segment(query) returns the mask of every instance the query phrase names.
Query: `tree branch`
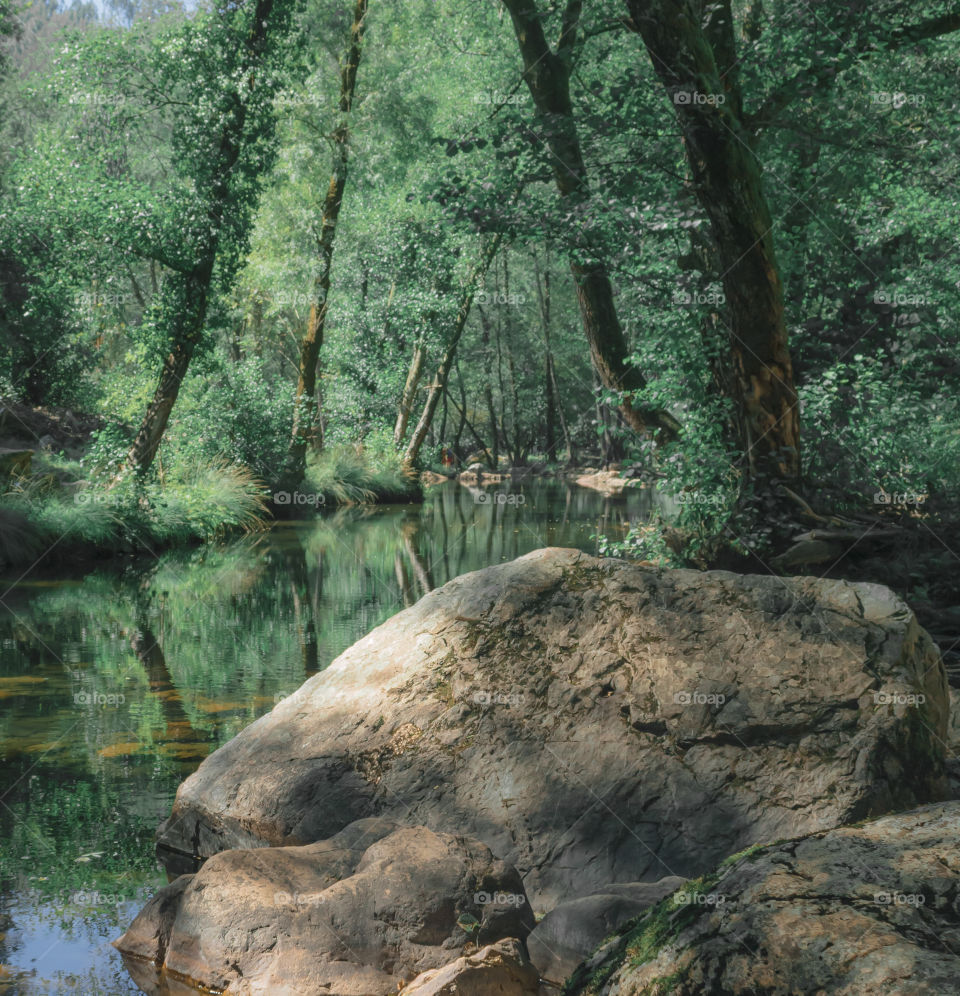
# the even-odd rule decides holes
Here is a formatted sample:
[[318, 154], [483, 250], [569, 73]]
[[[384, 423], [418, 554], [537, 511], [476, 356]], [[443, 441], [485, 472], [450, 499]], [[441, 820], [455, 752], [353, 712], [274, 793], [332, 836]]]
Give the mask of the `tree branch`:
[[812, 64], [804, 68], [766, 97], [757, 111], [747, 116], [746, 123], [750, 130], [754, 131], [770, 123], [797, 98], [812, 89], [830, 86], [838, 75], [850, 66], [858, 57], [878, 50], [895, 51], [904, 46], [940, 37], [960, 29], [960, 6], [953, 12], [925, 20], [911, 26], [888, 30], [883, 38], [849, 49], [836, 51], [832, 62]]

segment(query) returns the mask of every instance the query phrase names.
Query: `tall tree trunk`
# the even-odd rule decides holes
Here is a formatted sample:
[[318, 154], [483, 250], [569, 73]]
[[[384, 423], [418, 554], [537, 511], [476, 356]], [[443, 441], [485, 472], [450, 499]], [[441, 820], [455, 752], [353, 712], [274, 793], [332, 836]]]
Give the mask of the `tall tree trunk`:
[[495, 343], [497, 381], [501, 406], [500, 427], [500, 435], [504, 450], [509, 454], [512, 450], [510, 439], [507, 429], [506, 406], [507, 393], [504, 382], [503, 373], [502, 340], [501, 336], [502, 326], [502, 315], [498, 313], [496, 322], [493, 327]]
[[311, 444], [315, 442], [319, 416], [316, 399], [317, 368], [322, 345], [328, 308], [333, 254], [337, 225], [348, 174], [349, 156], [349, 119], [353, 104], [369, 0], [357, 0], [352, 24], [350, 42], [342, 68], [339, 107], [340, 119], [333, 133], [333, 154], [332, 173], [323, 206], [321, 228], [317, 244], [319, 268], [315, 278], [307, 328], [300, 345], [299, 369], [292, 432], [285, 475], [288, 482], [295, 484], [303, 478], [306, 466], [306, 454]]
[[[454, 452], [459, 456], [461, 452], [461, 439], [467, 419], [467, 403], [466, 390], [458, 359], [454, 364], [457, 380], [458, 392], [460, 396], [461, 408], [459, 412], [459, 419], [455, 433], [453, 445]], [[449, 391], [445, 393], [445, 407], [446, 405], [446, 399], [449, 395]]]
[[[206, 317], [210, 287], [219, 249], [220, 232], [228, 204], [233, 193], [233, 175], [244, 146], [248, 108], [238, 93], [234, 95], [218, 137], [216, 159], [207, 193], [212, 234], [198, 247], [195, 265], [191, 269], [175, 270], [166, 275], [155, 298], [159, 303], [156, 314], [163, 323], [168, 347], [154, 394], [121, 469], [112, 484], [117, 483], [131, 471], [140, 476], [146, 475], [155, 459], [184, 379], [201, 336]], [[250, 71], [251, 86], [267, 48], [268, 33], [275, 0], [257, 0], [249, 32], [244, 43], [245, 69]], [[156, 274], [151, 264], [151, 277]]]
[[[556, 185], [567, 210], [572, 213], [588, 212], [589, 187], [570, 95], [570, 78], [581, 8], [581, 0], [568, 0], [563, 16], [560, 38], [555, 51], [547, 41], [535, 0], [503, 0], [511, 16], [524, 65], [524, 77], [538, 114], [538, 122], [551, 155], [551, 165]], [[605, 262], [584, 239], [584, 244], [569, 263], [576, 287], [583, 325], [594, 365], [605, 387], [619, 394], [621, 411], [628, 424], [637, 431], [659, 427], [672, 436], [679, 431], [679, 424], [668, 412], [645, 408], [635, 402], [635, 394], [647, 386], [642, 373], [628, 362], [629, 352], [613, 299], [613, 290]]]
[[541, 321], [544, 337], [545, 420], [545, 448], [548, 458], [555, 457], [556, 443], [555, 429], [556, 411], [556, 397], [554, 391], [553, 363], [550, 343], [551, 327], [551, 306], [549, 260], [542, 276], [535, 257], [534, 266]]
[[564, 411], [562, 400], [556, 376], [555, 366], [552, 361], [551, 356], [550, 375], [556, 399], [556, 406], [567, 451], [567, 461], [568, 465], [573, 465], [576, 461], [576, 450]]
[[438, 402], [444, 392], [459, 342], [471, 310], [477, 287], [500, 247], [502, 235], [498, 232], [488, 243], [483, 252], [480, 261], [469, 276], [463, 291], [463, 295], [450, 337], [430, 388], [421, 414], [404, 455], [404, 466], [411, 469], [415, 466], [428, 431], [432, 424]]
[[485, 366], [484, 393], [491, 435], [491, 446], [490, 450], [492, 469], [496, 469], [499, 465], [499, 443], [500, 439], [492, 386], [494, 363], [494, 357], [491, 342], [490, 323], [485, 311], [479, 305], [477, 310], [480, 317]]
[[[511, 463], [517, 465], [523, 465], [525, 447], [522, 441], [523, 437], [520, 424], [520, 404], [513, 344], [513, 317], [511, 311], [505, 310], [507, 320], [505, 324], [507, 335], [507, 362], [511, 394], [511, 416], [514, 447], [510, 454]], [[503, 264], [504, 286], [504, 299], [510, 300], [510, 286], [508, 260], [504, 253]]]
[[420, 336], [414, 346], [413, 354], [404, 387], [401, 396], [394, 428], [393, 439], [394, 445], [398, 450], [403, 443], [422, 374], [427, 354], [424, 339]]
[[740, 411], [741, 441], [750, 466], [793, 479], [799, 472], [799, 413], [786, 329], [782, 287], [773, 244], [771, 216], [749, 130], [744, 125], [730, 0], [721, 0], [701, 19], [699, 5], [685, 0], [626, 0], [632, 28], [640, 34], [657, 74], [674, 104], [696, 197], [710, 222], [731, 323], [730, 342], [734, 370], [735, 400]]

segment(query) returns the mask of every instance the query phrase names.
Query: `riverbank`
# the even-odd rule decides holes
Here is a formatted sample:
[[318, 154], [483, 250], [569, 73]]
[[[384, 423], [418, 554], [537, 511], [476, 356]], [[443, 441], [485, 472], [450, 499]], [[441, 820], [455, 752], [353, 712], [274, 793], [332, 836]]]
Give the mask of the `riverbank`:
[[62, 410], [41, 410], [4, 401], [0, 419], [0, 568], [24, 566], [43, 560], [55, 564], [193, 546], [263, 529], [271, 520], [309, 517], [321, 511], [352, 504], [416, 502], [422, 500], [422, 486], [394, 461], [371, 456], [358, 447], [333, 449], [311, 459], [302, 483], [290, 492], [270, 486], [241, 464], [221, 459], [180, 461], [165, 467], [161, 458], [153, 475], [143, 482], [131, 478], [114, 485], [116, 464], [104, 460], [95, 432], [103, 427], [99, 419]]

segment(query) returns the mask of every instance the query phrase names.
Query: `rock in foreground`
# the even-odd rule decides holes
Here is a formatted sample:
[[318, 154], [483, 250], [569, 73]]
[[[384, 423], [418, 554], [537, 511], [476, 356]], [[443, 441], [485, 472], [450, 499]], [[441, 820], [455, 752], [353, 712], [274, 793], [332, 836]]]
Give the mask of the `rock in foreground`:
[[594, 892], [607, 884], [699, 875], [755, 841], [797, 836], [946, 797], [943, 757], [948, 710], [947, 685], [938, 652], [907, 606], [882, 586], [828, 580], [659, 570], [560, 549], [543, 549], [515, 561], [459, 577], [375, 629], [299, 690], [206, 759], [181, 788], [159, 842], [168, 853], [199, 861], [227, 848], [306, 844], [331, 837], [352, 821], [373, 815], [475, 837], [519, 870], [537, 909]]
[[541, 978], [555, 985], [562, 983], [603, 940], [666, 896], [677, 892], [685, 880], [671, 875], [657, 882], [616, 884], [609, 886], [598, 893], [562, 903], [549, 912], [536, 926], [527, 939], [529, 955]]
[[444, 967], [423, 973], [402, 990], [403, 996], [536, 996], [539, 990], [539, 978], [536, 970], [532, 967], [519, 943], [514, 939], [508, 939], [481, 949], [475, 953], [462, 956]]
[[115, 946], [125, 955], [133, 976], [146, 991], [165, 992], [169, 979], [182, 980], [239, 996], [278, 994], [289, 996], [386, 996], [422, 972], [454, 962], [466, 944], [483, 944], [507, 938], [525, 939], [535, 921], [517, 872], [494, 858], [485, 846], [473, 840], [372, 819], [356, 822], [330, 840], [307, 846], [224, 852], [210, 859], [197, 874], [181, 876], [152, 899]]
[[953, 802], [882, 818], [873, 822], [762, 848], [738, 859], [697, 885], [692, 883], [648, 913], [603, 948], [577, 974], [565, 991], [570, 996], [709, 996], [718, 992], [735, 996], [794, 996], [800, 994], [945, 996], [960, 993], [960, 803]]

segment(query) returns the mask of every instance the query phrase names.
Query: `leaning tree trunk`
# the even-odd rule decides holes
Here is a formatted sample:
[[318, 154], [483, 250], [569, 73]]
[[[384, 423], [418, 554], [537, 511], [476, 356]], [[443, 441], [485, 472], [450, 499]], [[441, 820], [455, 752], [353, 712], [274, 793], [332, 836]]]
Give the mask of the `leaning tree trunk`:
[[368, 0], [357, 0], [351, 30], [350, 43], [342, 69], [339, 108], [340, 120], [333, 133], [333, 156], [332, 173], [323, 206], [321, 228], [318, 243], [319, 270], [315, 278], [307, 329], [301, 341], [296, 398], [291, 439], [287, 458], [286, 479], [293, 485], [302, 480], [306, 467], [306, 453], [315, 439], [319, 420], [316, 401], [317, 367], [322, 346], [328, 309], [333, 253], [337, 225], [348, 174], [349, 152], [349, 118], [353, 103], [365, 29]]
[[[167, 324], [165, 330], [169, 350], [163, 362], [157, 387], [122, 467], [113, 482], [114, 486], [132, 470], [139, 476], [145, 475], [154, 461], [192, 358], [201, 337], [207, 311], [209, 291], [219, 248], [219, 233], [227, 206], [233, 194], [233, 176], [242, 152], [247, 121], [247, 107], [237, 94], [233, 96], [233, 104], [219, 133], [218, 150], [207, 195], [213, 232], [197, 250], [197, 259], [193, 268], [175, 271], [165, 277], [159, 291], [160, 305], [156, 312]], [[246, 69], [250, 71], [250, 87], [254, 85], [254, 71], [264, 57], [274, 0], [257, 0], [249, 33], [245, 41]]]
[[[535, 0], [503, 0], [512, 20], [524, 65], [524, 77], [537, 111], [539, 123], [548, 149], [556, 185], [567, 211], [573, 214], [588, 210], [589, 187], [570, 95], [570, 77], [581, 5], [580, 0], [568, 0], [563, 17], [560, 40], [555, 52], [548, 44]], [[672, 436], [679, 431], [679, 423], [666, 411], [644, 408], [636, 403], [635, 395], [646, 387], [645, 379], [639, 369], [629, 363], [629, 350], [616, 310], [611, 282], [605, 262], [596, 256], [596, 248], [585, 246], [571, 259], [570, 267], [575, 283], [584, 331], [588, 341], [594, 366], [604, 386], [620, 395], [620, 406], [624, 419], [636, 431], [659, 427]]]
[[156, 389], [126, 458], [124, 469], [143, 474], [149, 470], [156, 456], [189, 365], [201, 336], [207, 309], [207, 295], [210, 281], [209, 270], [193, 274], [172, 273], [165, 278], [160, 293], [162, 304], [161, 313], [172, 315], [175, 325], [169, 337], [174, 343], [164, 360]]
[[657, 74], [674, 104], [696, 196], [710, 223], [730, 319], [730, 345], [735, 375], [733, 381], [740, 418], [742, 444], [750, 466], [793, 479], [799, 472], [799, 415], [784, 313], [783, 292], [773, 243], [771, 215], [763, 188], [761, 170], [742, 117], [742, 98], [736, 71], [735, 42], [729, 0], [718, 2], [704, 21], [686, 0], [626, 0], [632, 28], [640, 34]]
[[498, 250], [502, 240], [502, 234], [498, 233], [492, 238], [483, 252], [481, 259], [468, 278], [451, 334], [436, 372], [434, 380], [430, 386], [425, 404], [404, 455], [403, 465], [411, 470], [415, 467], [426, 436], [432, 424], [438, 403], [444, 393], [457, 348], [471, 310], [476, 290]]

